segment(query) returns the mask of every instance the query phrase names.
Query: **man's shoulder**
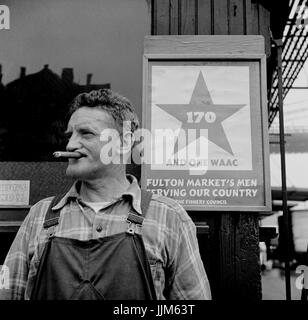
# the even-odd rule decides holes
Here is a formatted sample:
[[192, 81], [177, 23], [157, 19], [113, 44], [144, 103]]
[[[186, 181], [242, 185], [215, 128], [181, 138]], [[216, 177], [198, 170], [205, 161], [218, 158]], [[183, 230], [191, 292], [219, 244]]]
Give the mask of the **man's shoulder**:
[[44, 198], [35, 203], [35, 204], [31, 206], [29, 214], [33, 216], [35, 216], [44, 215], [49, 207], [54, 197], [55, 196], [49, 196], [51, 197]]
[[151, 208], [157, 212], [157, 214], [165, 214], [170, 218], [176, 219], [180, 219], [183, 222], [188, 221], [192, 220], [191, 219], [186, 211], [178, 202], [171, 198], [159, 195], [152, 194], [152, 198], [150, 204]]

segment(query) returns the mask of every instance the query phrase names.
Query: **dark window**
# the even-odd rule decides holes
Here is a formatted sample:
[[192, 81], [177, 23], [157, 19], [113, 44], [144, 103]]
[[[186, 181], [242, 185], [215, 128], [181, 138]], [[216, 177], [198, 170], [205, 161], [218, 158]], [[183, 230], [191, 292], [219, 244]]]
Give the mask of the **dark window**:
[[124, 95], [133, 102], [140, 117], [141, 114], [143, 38], [150, 32], [150, 20], [148, 0], [93, 0], [89, 1], [79, 0], [29, 0], [25, 1], [11, 0], [1, 2], [9, 6], [11, 15], [10, 24], [11, 29], [0, 31], [0, 161], [51, 161], [52, 152], [65, 147], [66, 112], [69, 104], [75, 95], [82, 92], [100, 88], [110, 88]]

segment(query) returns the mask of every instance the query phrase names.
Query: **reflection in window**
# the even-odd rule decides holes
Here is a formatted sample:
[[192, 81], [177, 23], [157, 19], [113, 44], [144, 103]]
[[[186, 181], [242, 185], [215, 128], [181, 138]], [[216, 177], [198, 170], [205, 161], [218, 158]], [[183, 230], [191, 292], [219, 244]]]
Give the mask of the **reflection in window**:
[[110, 88], [128, 97], [136, 107], [137, 113], [141, 116], [142, 66], [143, 38], [148, 32], [150, 26], [147, 0], [93, 0], [89, 2], [78, 0], [33, 0], [23, 1], [11, 0], [2, 2], [10, 7], [12, 21], [10, 30], [0, 34], [0, 161], [50, 161], [53, 151], [65, 148], [66, 141], [63, 133], [67, 122], [66, 115], [69, 103], [78, 93], [101, 88]]

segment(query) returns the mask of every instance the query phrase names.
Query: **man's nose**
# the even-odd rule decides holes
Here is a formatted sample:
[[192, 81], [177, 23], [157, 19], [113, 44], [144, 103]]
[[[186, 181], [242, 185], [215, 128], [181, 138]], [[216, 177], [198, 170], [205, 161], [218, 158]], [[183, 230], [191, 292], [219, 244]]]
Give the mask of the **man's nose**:
[[66, 146], [66, 150], [69, 151], [74, 151], [79, 148], [80, 148], [80, 145], [78, 137], [74, 134], [72, 134]]

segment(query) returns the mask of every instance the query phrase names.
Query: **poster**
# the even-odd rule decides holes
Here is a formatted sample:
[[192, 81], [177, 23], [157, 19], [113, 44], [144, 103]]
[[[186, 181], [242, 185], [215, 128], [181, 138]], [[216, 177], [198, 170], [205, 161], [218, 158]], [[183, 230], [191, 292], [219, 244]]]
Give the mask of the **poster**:
[[146, 112], [145, 126], [151, 131], [150, 158], [143, 171], [143, 182], [146, 188], [155, 194], [173, 198], [187, 209], [194, 210], [259, 210], [265, 207], [267, 201], [265, 191], [266, 180], [264, 166], [264, 145], [262, 133], [263, 124], [261, 102], [260, 66], [258, 61], [220, 61], [210, 60], [190, 61], [184, 60], [166, 61], [154, 60], [148, 62]]

